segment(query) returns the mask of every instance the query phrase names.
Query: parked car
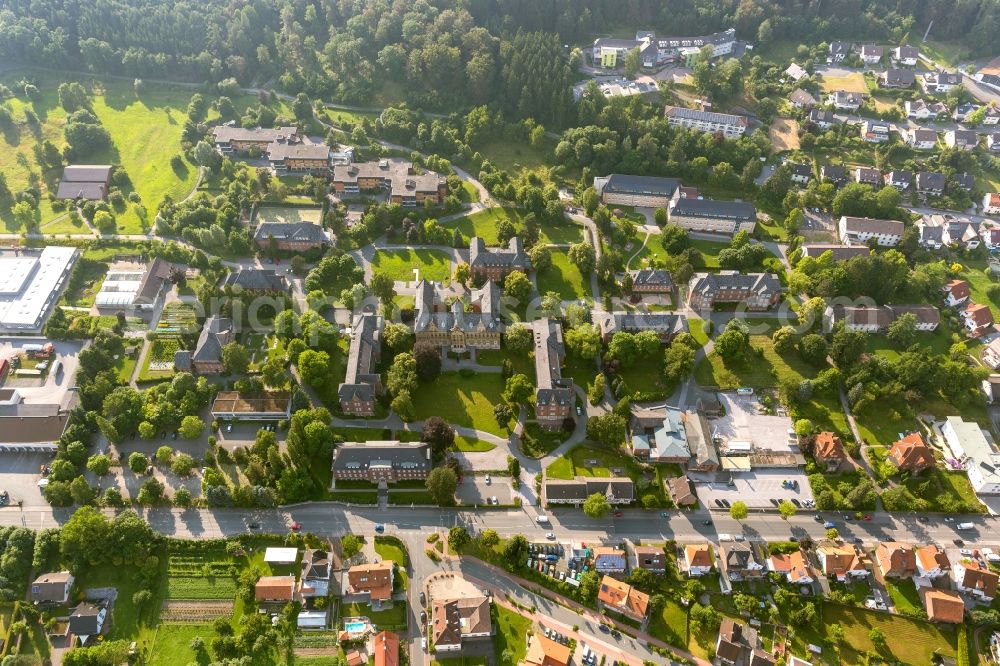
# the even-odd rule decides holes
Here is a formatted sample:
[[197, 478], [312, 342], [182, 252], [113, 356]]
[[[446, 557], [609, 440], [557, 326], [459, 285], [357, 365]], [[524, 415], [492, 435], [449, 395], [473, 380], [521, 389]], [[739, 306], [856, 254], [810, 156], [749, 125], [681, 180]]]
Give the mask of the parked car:
[[260, 523], [255, 521], [252, 521], [247, 523], [247, 527], [252, 530], [256, 530], [260, 529]]
[[302, 526], [300, 523], [293, 521], [290, 526], [290, 529], [295, 532], [297, 532], [301, 530]]
[[555, 537], [554, 533], [550, 532], [546, 534], [546, 538], [549, 540], [555, 540], [556, 537]]
[[486, 473], [485, 480], [486, 485], [490, 485], [491, 483], [491, 475]]
[[603, 633], [607, 633], [611, 630], [610, 629], [607, 624], [600, 623], [598, 629]]
[[422, 590], [419, 595], [419, 599], [421, 606], [426, 606], [426, 598], [425, 594]]
[[426, 624], [427, 620], [427, 615], [426, 611], [421, 610], [420, 617], [421, 624]]
[[615, 509], [613, 513], [614, 517], [621, 517], [623, 516], [623, 512], [620, 510]]
[[384, 533], [385, 529], [385, 525], [381, 523], [377, 523], [374, 528], [376, 533]]

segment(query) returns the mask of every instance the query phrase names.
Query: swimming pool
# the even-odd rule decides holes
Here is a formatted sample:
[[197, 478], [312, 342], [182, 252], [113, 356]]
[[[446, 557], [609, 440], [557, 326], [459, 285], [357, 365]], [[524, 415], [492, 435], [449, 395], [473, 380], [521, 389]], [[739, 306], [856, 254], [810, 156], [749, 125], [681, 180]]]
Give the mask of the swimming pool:
[[365, 631], [367, 624], [362, 621], [353, 621], [345, 623], [345, 631], [352, 634], [357, 633], [362, 633]]

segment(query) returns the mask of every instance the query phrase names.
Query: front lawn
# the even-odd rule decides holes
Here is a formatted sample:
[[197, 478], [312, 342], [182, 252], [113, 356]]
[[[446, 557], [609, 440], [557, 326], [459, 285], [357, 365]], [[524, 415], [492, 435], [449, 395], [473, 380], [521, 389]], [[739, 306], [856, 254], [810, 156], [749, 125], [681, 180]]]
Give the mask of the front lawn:
[[[450, 278], [451, 274], [450, 258], [444, 251], [427, 249], [408, 249], [404, 250], [378, 250], [372, 261], [373, 271], [387, 273], [392, 279], [400, 281], [415, 281], [419, 279], [438, 281], [444, 281]], [[419, 270], [419, 277], [415, 278], [414, 273], [415, 268]]]
[[671, 597], [666, 595], [667, 602], [660, 613], [652, 617], [649, 626], [649, 633], [672, 645], [688, 650], [688, 623], [687, 610]]
[[551, 291], [558, 293], [563, 300], [575, 300], [590, 297], [589, 279], [585, 279], [578, 268], [570, 261], [566, 252], [559, 250], [553, 250], [551, 254], [552, 260], [552, 266], [548, 269], [537, 274], [537, 283], [539, 294], [544, 295]]
[[436, 415], [453, 425], [473, 428], [501, 436], [505, 434], [494, 417], [493, 408], [500, 400], [504, 387], [504, 380], [499, 373], [482, 373], [469, 377], [464, 377], [459, 373], [449, 372], [442, 374], [432, 382], [422, 385], [413, 397], [416, 419], [423, 420]]

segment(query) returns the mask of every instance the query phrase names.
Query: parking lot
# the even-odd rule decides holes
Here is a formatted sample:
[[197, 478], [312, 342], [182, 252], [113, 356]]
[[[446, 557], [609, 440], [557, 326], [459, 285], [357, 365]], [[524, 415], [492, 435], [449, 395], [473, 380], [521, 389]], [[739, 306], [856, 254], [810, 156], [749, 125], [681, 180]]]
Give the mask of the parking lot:
[[9, 492], [9, 506], [17, 507], [19, 501], [23, 502], [24, 507], [49, 506], [42, 496], [42, 492], [37, 484], [42, 477], [40, 471], [40, 466], [51, 463], [53, 456], [48, 453], [24, 452], [18, 453], [11, 452], [0, 454], [0, 464], [3, 470], [0, 474], [0, 489]]
[[[784, 468], [780, 469], [761, 469], [733, 474], [733, 485], [698, 481], [698, 475], [692, 473], [688, 475], [695, 481], [698, 496], [704, 504], [711, 509], [720, 510], [726, 509], [716, 504], [716, 499], [730, 502], [743, 501], [751, 509], [760, 508], [775, 509], [772, 499], [779, 501], [785, 499], [797, 501], [804, 507], [808, 501], [814, 500], [808, 481], [807, 476], [802, 468]], [[783, 487], [783, 482], [792, 481], [792, 487]]]
[[713, 436], [723, 439], [723, 449], [729, 441], [750, 442], [755, 450], [764, 450], [776, 452], [798, 452], [797, 441], [794, 437], [793, 425], [790, 417], [764, 414], [760, 413], [760, 406], [756, 395], [745, 396], [720, 392], [717, 397], [725, 410], [725, 415], [710, 422]]
[[[7, 388], [16, 388], [26, 403], [43, 404], [66, 404], [68, 389], [75, 384], [75, 376], [79, 363], [79, 353], [83, 346], [81, 342], [69, 341], [54, 342], [55, 358], [61, 361], [62, 369], [55, 375], [49, 375], [43, 381], [26, 379], [16, 379], [11, 375], [4, 385]], [[0, 338], [0, 359], [8, 360], [22, 353], [25, 344], [39, 344], [39, 339], [9, 338]]]
[[[488, 483], [486, 475], [465, 474], [456, 490], [456, 496], [464, 506], [469, 506], [490, 504], [511, 505], [515, 496], [508, 477], [491, 477]], [[495, 496], [496, 502], [492, 501]]]

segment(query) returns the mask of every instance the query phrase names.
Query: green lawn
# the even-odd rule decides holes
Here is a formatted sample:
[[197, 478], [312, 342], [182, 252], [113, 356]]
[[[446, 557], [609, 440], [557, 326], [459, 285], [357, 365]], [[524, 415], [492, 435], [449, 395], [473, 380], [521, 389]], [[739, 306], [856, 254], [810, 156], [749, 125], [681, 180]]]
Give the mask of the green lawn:
[[639, 500], [647, 507], [662, 507], [669, 506], [669, 501], [666, 497], [663, 488], [655, 483], [655, 475], [649, 474], [631, 457], [609, 449], [581, 445], [576, 447], [553, 462], [545, 470], [546, 478], [568, 480], [577, 476], [592, 477], [604, 477], [613, 476], [611, 469], [616, 468], [624, 471], [624, 475], [630, 478], [638, 485], [642, 485], [646, 479], [651, 482], [642, 490], [637, 491], [640, 495]]
[[470, 438], [460, 435], [456, 435], [453, 447], [454, 450], [466, 452], [485, 452], [495, 449], [496, 445], [485, 440]]
[[668, 396], [676, 386], [676, 384], [668, 384], [664, 378], [664, 350], [660, 349], [652, 358], [642, 358], [629, 367], [621, 368], [618, 374], [625, 383], [629, 395], [641, 394], [641, 400], [650, 400], [663, 398]]
[[499, 168], [508, 171], [516, 171], [521, 168], [530, 169], [547, 166], [548, 152], [551, 147], [552, 141], [545, 139], [543, 145], [538, 147], [517, 140], [499, 139], [477, 147], [479, 153]]
[[370, 604], [354, 603], [341, 606], [340, 618], [351, 617], [366, 617], [381, 630], [401, 630], [407, 627], [406, 610], [406, 604], [402, 602], [395, 602], [392, 608], [377, 611], [373, 611]]
[[[498, 223], [504, 220], [511, 222], [518, 231], [522, 230], [524, 214], [521, 209], [510, 207], [493, 207], [441, 223], [443, 227], [460, 230], [466, 243], [474, 236], [482, 237], [487, 245], [499, 245], [496, 230]], [[579, 242], [582, 237], [581, 233], [582, 227], [567, 219], [563, 223], [542, 225], [538, 241], [544, 244], [569, 244]]]
[[989, 305], [995, 319], [1000, 321], [1000, 307], [989, 298], [988, 293], [989, 287], [999, 283], [991, 276], [986, 260], [967, 258], [960, 262], [964, 269], [955, 277], [969, 281], [971, 296], [971, 301]]
[[419, 269], [419, 278], [428, 280], [441, 281], [449, 279], [451, 275], [451, 264], [449, 256], [440, 250], [420, 249], [408, 249], [404, 250], [381, 250], [377, 251], [372, 262], [373, 270], [386, 273], [395, 280], [408, 281], [414, 281], [414, 269]]
[[695, 248], [698, 249], [702, 256], [702, 261], [693, 267], [697, 270], [706, 270], [710, 271], [719, 270], [718, 253], [723, 249], [728, 248], [728, 243], [697, 239], [690, 239], [690, 245]]
[[[891, 658], [905, 664], [922, 664], [931, 663], [932, 653], [936, 650], [945, 656], [955, 657], [957, 641], [955, 629], [938, 627], [928, 622], [859, 608], [843, 606], [827, 602], [823, 608], [823, 619], [820, 625], [826, 633], [831, 624], [838, 624], [844, 629], [845, 635], [844, 643], [851, 649], [858, 652], [876, 651], [869, 638], [869, 631], [877, 626], [885, 636]], [[861, 663], [850, 658], [850, 663]], [[841, 655], [847, 658], [854, 655]]]
[[775, 351], [770, 335], [750, 335], [750, 347], [761, 351], [760, 355], [751, 352], [746, 361], [739, 363], [726, 363], [718, 353], [714, 352], [697, 364], [695, 371], [695, 376], [699, 384], [706, 386], [717, 386], [725, 390], [748, 386], [758, 388], [771, 388], [779, 386], [783, 381], [798, 381], [815, 376], [821, 368], [816, 368], [803, 361], [797, 352], [781, 356]]
[[537, 278], [538, 292], [543, 295], [551, 291], [559, 293], [563, 300], [574, 300], [591, 297], [591, 293], [588, 280], [583, 276], [578, 268], [570, 261], [566, 252], [557, 249], [551, 252], [552, 265], [549, 269], [538, 273]]
[[891, 599], [898, 612], [905, 615], [926, 617], [922, 604], [915, 585], [912, 579], [906, 579], [898, 580], [886, 579], [886, 585]]
[[405, 547], [391, 539], [376, 537], [374, 548], [376, 553], [384, 560], [389, 560], [395, 563], [397, 566], [395, 574], [400, 580], [396, 587], [399, 591], [408, 589], [408, 576], [406, 570], [409, 560]]
[[518, 663], [526, 656], [528, 633], [532, 625], [531, 620], [516, 612], [495, 604], [495, 653], [498, 657], [502, 655], [508, 650], [514, 655], [511, 663]]
[[106, 639], [135, 639], [143, 628], [148, 628], [153, 626], [165, 595], [165, 585], [167, 565], [167, 557], [161, 557], [158, 578], [162, 584], [152, 591], [152, 599], [141, 611], [133, 602], [133, 595], [140, 590], [149, 589], [140, 567], [132, 565], [105, 565], [85, 568], [77, 576], [77, 585], [81, 588], [115, 587], [117, 591], [117, 599], [112, 610], [111, 627]]
[[649, 626], [649, 633], [672, 645], [688, 650], [687, 610], [671, 597], [667, 597], [667, 602], [662, 611], [651, 619]]
[[493, 414], [493, 406], [498, 403], [504, 388], [504, 380], [499, 373], [484, 373], [469, 377], [462, 377], [458, 372], [443, 373], [431, 383], [423, 384], [413, 397], [417, 421], [437, 415], [453, 425], [469, 427], [499, 435], [504, 435]]
[[[184, 666], [188, 664], [198, 664], [202, 666], [210, 662], [208, 646], [215, 635], [213, 627], [207, 624], [181, 623], [171, 623], [160, 624], [152, 635], [149, 651], [148, 666]], [[195, 636], [200, 636], [205, 642], [207, 648], [197, 653], [190, 648], [190, 642]]]
[[461, 201], [468, 203], [476, 202], [480, 201], [480, 195], [479, 191], [471, 182], [462, 180], [462, 189], [459, 194]]

